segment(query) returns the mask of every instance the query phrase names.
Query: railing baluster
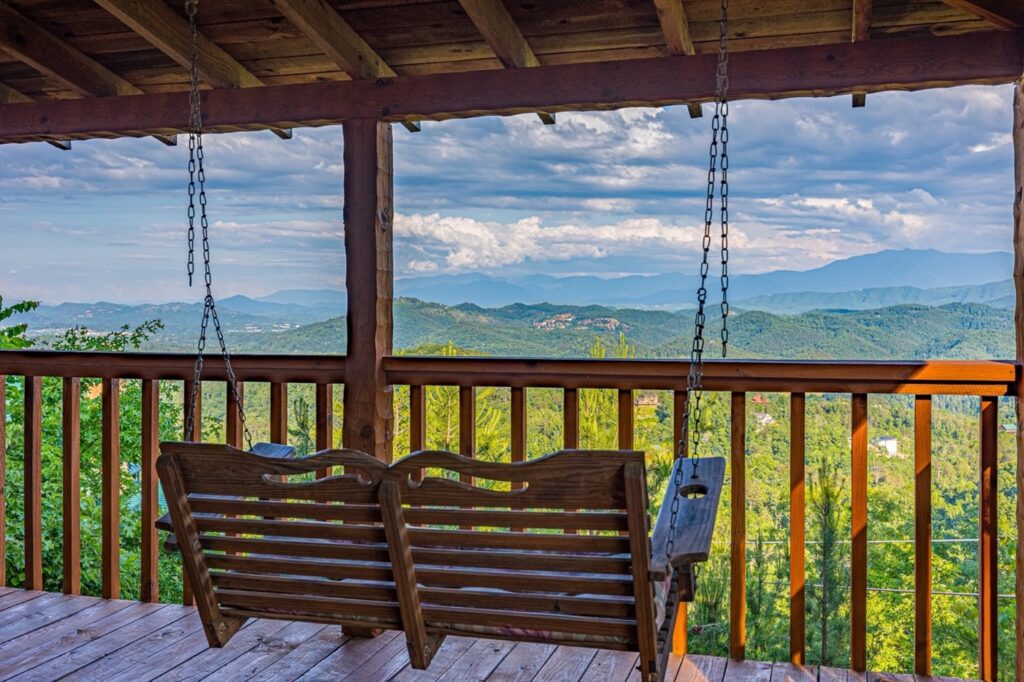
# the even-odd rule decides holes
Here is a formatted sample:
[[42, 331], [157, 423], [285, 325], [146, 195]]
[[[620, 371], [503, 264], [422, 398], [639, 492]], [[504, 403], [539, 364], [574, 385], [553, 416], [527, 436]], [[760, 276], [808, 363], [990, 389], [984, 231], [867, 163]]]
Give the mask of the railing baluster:
[[[326, 383], [317, 383], [315, 389], [315, 411], [316, 417], [315, 432], [316, 450], [320, 451], [332, 448], [334, 440], [333, 395], [333, 385]], [[316, 471], [317, 478], [324, 478], [332, 475], [332, 467], [327, 467]]]
[[[192, 394], [195, 384], [192, 380], [185, 380], [183, 384], [183, 440], [196, 442], [201, 440], [202, 406], [202, 400], [201, 383], [200, 389], [196, 394], [196, 398], [192, 429], [189, 431], [187, 423], [187, 416], [189, 412]], [[186, 607], [195, 604], [194, 595], [186, 572], [182, 569], [182, 602]]]
[[[459, 386], [459, 453], [466, 457], [475, 458], [476, 395], [475, 388], [471, 386]], [[460, 481], [472, 485], [473, 477], [468, 475], [460, 474]]]
[[25, 403], [24, 416], [24, 524], [25, 589], [43, 590], [42, 563], [41, 500], [41, 445], [42, 377], [26, 376], [24, 394]]
[[[527, 423], [526, 400], [526, 389], [514, 386], [511, 390], [511, 461], [515, 463], [525, 461], [527, 449]], [[521, 482], [516, 482], [513, 487], [522, 488]]]
[[141, 443], [141, 559], [140, 602], [159, 602], [158, 562], [158, 535], [154, 524], [158, 516], [158, 496], [155, 464], [159, 449], [159, 382], [154, 380], [142, 380], [141, 400], [142, 406]]
[[270, 442], [281, 444], [287, 443], [288, 435], [288, 384], [280, 382], [272, 382], [270, 386]]
[[980, 434], [980, 461], [979, 548], [979, 591], [980, 595], [979, 612], [979, 673], [980, 679], [987, 681], [996, 679], [998, 663], [998, 626], [999, 622], [998, 603], [997, 485], [998, 467], [998, 399], [990, 396], [981, 397]]
[[[577, 388], [565, 388], [563, 392], [563, 448], [568, 449], [579, 449], [579, 394]], [[577, 534], [577, 529], [565, 529], [566, 534]], [[576, 511], [571, 509], [568, 511]]]
[[185, 441], [198, 442], [202, 440], [202, 431], [201, 427], [202, 419], [202, 396], [201, 383], [196, 394], [195, 410], [193, 417], [193, 423], [191, 432], [188, 431], [187, 418], [189, 412], [191, 399], [195, 384], [192, 380], [186, 380], [183, 384], [183, 437]]
[[574, 388], [566, 388], [563, 392], [563, 445], [565, 449], [575, 449], [579, 448], [579, 400], [578, 389]]
[[[426, 391], [423, 385], [410, 385], [410, 419], [409, 444], [410, 452], [416, 452], [426, 448], [427, 419], [426, 414]], [[415, 481], [423, 480], [423, 469], [418, 469], [412, 476]]]
[[79, 378], [64, 378], [62, 397], [62, 456], [63, 512], [62, 535], [63, 567], [63, 593], [73, 595], [80, 594], [81, 547], [80, 500], [80, 418], [81, 382]]
[[932, 512], [931, 497], [932, 401], [931, 396], [915, 396], [914, 450], [915, 454], [915, 525], [914, 540], [915, 574], [914, 583], [915, 605], [914, 650], [914, 670], [917, 675], [931, 676], [932, 640], [932, 608], [931, 604], [932, 590]]
[[118, 599], [120, 595], [119, 553], [120, 549], [119, 527], [120, 521], [119, 499], [120, 487], [120, 387], [118, 379], [102, 379], [102, 481], [101, 502], [102, 506], [101, 537], [101, 588], [102, 596], [107, 599]]
[[745, 574], [746, 538], [745, 517], [746, 507], [745, 454], [746, 432], [746, 393], [736, 392], [731, 394], [731, 482], [730, 503], [731, 521], [730, 610], [729, 649], [731, 658], [739, 660], [745, 659], [746, 629], [746, 578]]
[[[674, 457], [688, 457], [688, 444], [684, 439], [684, 418], [686, 414], [688, 395], [687, 391], [677, 390], [673, 392], [673, 441], [671, 445]], [[679, 656], [686, 655], [688, 648], [688, 603], [680, 602], [678, 606], [678, 613], [672, 639], [672, 653]]]
[[225, 384], [226, 400], [225, 425], [225, 442], [233, 447], [241, 449], [245, 446], [242, 425], [242, 416], [241, 412], [244, 408], [244, 382], [237, 382], [238, 400], [236, 400], [235, 393], [229, 384]]
[[0, 375], [0, 585], [6, 585], [6, 375]]
[[806, 635], [806, 571], [805, 548], [806, 533], [805, 510], [805, 394], [795, 393], [790, 396], [790, 581], [790, 662], [799, 665], [805, 665]]
[[868, 455], [867, 394], [853, 394], [851, 404], [851, 591], [850, 599], [851, 640], [851, 668], [859, 672], [866, 671], [867, 551], [867, 489]]
[[633, 391], [630, 389], [620, 389], [618, 392], [618, 448], [632, 450], [634, 441], [634, 418]]

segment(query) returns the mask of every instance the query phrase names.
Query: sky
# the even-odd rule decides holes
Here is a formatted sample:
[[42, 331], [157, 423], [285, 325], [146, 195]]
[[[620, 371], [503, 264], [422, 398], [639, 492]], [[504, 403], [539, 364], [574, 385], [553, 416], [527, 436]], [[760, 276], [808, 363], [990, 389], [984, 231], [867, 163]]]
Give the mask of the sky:
[[[533, 115], [424, 123], [415, 135], [395, 125], [395, 277], [481, 272], [497, 275], [635, 274], [697, 271], [712, 117], [690, 119], [684, 107], [559, 114], [557, 126], [545, 126]], [[730, 113], [731, 273], [810, 268], [843, 258], [886, 249], [937, 248], [946, 251], [1010, 250], [1013, 189], [1011, 87], [979, 87], [870, 95], [864, 109], [852, 109], [849, 97], [732, 103]], [[171, 149], [152, 139], [75, 142], [67, 153], [42, 143], [0, 146], [0, 296], [48, 301], [156, 302], [201, 299], [200, 291], [186, 288], [186, 143]], [[268, 132], [208, 136], [206, 146], [215, 294], [260, 296], [282, 289], [342, 289], [344, 284], [341, 127], [296, 130], [287, 142]]]

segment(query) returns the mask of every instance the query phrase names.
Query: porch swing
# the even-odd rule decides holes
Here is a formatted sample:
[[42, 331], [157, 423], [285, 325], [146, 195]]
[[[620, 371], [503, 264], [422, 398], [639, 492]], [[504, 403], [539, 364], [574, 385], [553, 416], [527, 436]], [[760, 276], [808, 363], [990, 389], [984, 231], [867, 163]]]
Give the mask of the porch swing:
[[[209, 645], [224, 647], [249, 617], [341, 624], [350, 634], [368, 635], [384, 630], [404, 630], [412, 667], [426, 670], [448, 634], [638, 652], [643, 680], [663, 680], [679, 603], [695, 598], [696, 565], [707, 560], [726, 466], [722, 457], [700, 457], [704, 330], [715, 186], [721, 200], [723, 355], [727, 344], [728, 236], [728, 101], [727, 52], [728, 0], [723, 0], [699, 287], [681, 438], [676, 459], [651, 537], [644, 457], [642, 452], [565, 450], [524, 462], [508, 464], [484, 462], [443, 451], [417, 451], [389, 465], [356, 449], [331, 449], [300, 458], [287, 444], [254, 443], [239, 408], [247, 452], [221, 443], [163, 442], [157, 468], [170, 512], [157, 526], [172, 532], [166, 545], [179, 549]], [[192, 36], [189, 159], [189, 280], [193, 278], [197, 195], [206, 291], [185, 433], [192, 433], [208, 328], [212, 321], [236, 405], [242, 405], [212, 292], [196, 44], [196, 0], [185, 2]], [[315, 472], [344, 466], [343, 473], [314, 480]]]

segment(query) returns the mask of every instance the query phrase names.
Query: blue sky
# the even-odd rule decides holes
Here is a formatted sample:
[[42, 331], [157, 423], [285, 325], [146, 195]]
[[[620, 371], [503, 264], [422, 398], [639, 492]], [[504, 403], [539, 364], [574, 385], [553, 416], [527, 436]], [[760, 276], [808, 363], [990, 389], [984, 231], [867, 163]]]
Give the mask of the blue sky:
[[[418, 135], [395, 126], [396, 216], [395, 256], [397, 277], [476, 271], [498, 274], [622, 274], [696, 270], [711, 117], [691, 121], [683, 107], [592, 113], [559, 114], [557, 126], [545, 126], [534, 116], [426, 123]], [[849, 97], [733, 103], [731, 113], [732, 273], [815, 267], [836, 259], [888, 248], [937, 248], [949, 251], [1009, 250], [1011, 244], [1012, 154], [1010, 137], [1012, 89], [971, 87], [923, 92], [871, 95], [865, 109], [851, 109]], [[169, 149], [152, 139], [78, 142], [69, 153], [41, 144], [0, 146], [0, 295], [48, 301], [157, 301], [198, 299], [185, 284], [185, 144]], [[340, 127], [297, 130], [292, 141], [281, 141], [268, 132], [208, 137], [207, 152], [216, 293], [260, 295], [287, 288], [342, 288], [344, 280], [341, 210], [342, 139]]]

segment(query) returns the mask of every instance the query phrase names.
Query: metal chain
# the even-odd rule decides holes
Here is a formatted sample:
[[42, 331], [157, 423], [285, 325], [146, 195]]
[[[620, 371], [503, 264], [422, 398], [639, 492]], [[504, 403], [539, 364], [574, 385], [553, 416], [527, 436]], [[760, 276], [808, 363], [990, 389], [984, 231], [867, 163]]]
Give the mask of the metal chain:
[[[692, 477], [696, 479], [702, 421], [702, 383], [704, 371], [704, 335], [706, 323], [707, 281], [709, 270], [709, 256], [712, 239], [711, 230], [714, 218], [714, 203], [716, 184], [716, 169], [722, 170], [719, 182], [721, 235], [722, 345], [724, 358], [728, 339], [726, 320], [729, 312], [727, 295], [729, 282], [728, 271], [728, 134], [728, 0], [722, 0], [718, 60], [716, 75], [716, 92], [715, 111], [712, 121], [712, 137], [709, 149], [709, 159], [700, 273], [700, 285], [697, 291], [697, 309], [694, 320], [694, 331], [687, 382], [687, 394], [682, 417], [682, 431], [678, 447], [678, 456], [673, 469], [674, 490], [679, 491], [683, 485], [684, 456], [688, 442], [692, 445], [689, 453], [693, 462]], [[670, 523], [665, 556], [670, 558], [674, 548], [675, 531], [682, 497], [676, 491], [670, 503]], [[692, 433], [690, 426], [691, 414], [693, 419]]]
[[240, 394], [212, 292], [212, 278], [204, 162], [203, 135], [198, 69], [197, 22], [198, 0], [186, 0], [185, 6], [189, 21], [190, 55], [189, 175], [188, 194], [188, 265], [189, 287], [192, 287], [195, 268], [195, 246], [196, 188], [197, 180], [201, 238], [203, 255], [205, 292], [204, 305], [193, 375], [193, 380], [185, 429], [186, 437], [191, 439], [194, 427], [196, 408], [199, 395], [209, 323], [212, 320], [225, 366], [226, 375], [248, 448], [252, 449], [252, 439], [247, 425]]

